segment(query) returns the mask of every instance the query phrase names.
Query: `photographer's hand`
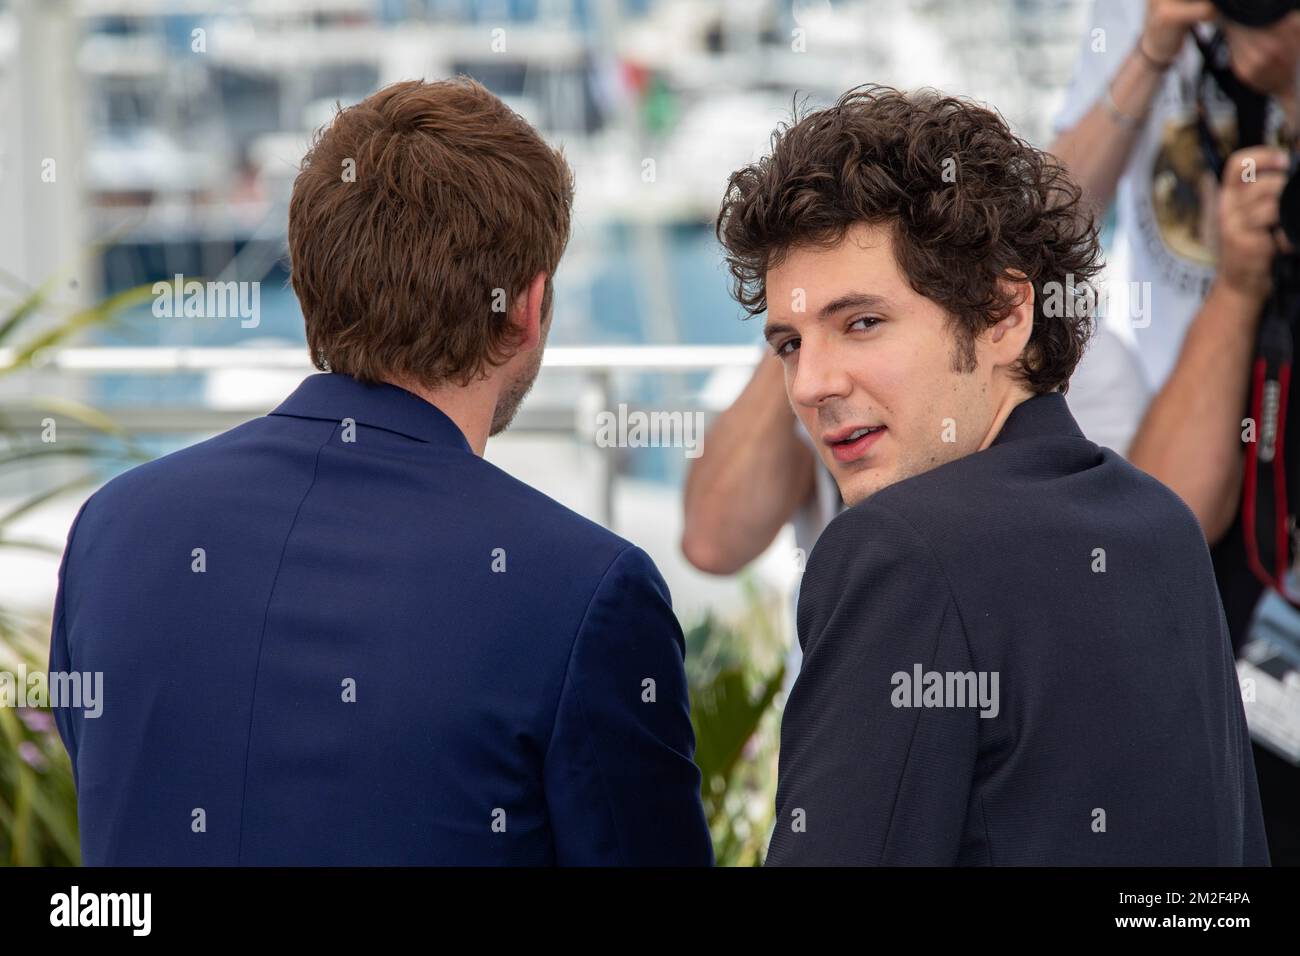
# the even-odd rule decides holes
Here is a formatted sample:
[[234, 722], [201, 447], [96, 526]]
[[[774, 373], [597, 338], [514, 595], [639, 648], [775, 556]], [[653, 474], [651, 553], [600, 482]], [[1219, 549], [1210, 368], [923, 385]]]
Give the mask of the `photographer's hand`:
[[[1060, 133], [1049, 149], [1070, 171], [1099, 218], [1111, 202], [1165, 73], [1175, 60], [1193, 24], [1214, 18], [1215, 8], [1209, 0], [1149, 0], [1144, 30], [1090, 110], [1072, 127]], [[1109, 69], [1105, 60], [1089, 64], [1086, 59], [1077, 69]]]
[[1152, 63], [1166, 69], [1177, 56], [1189, 31], [1196, 23], [1211, 21], [1216, 17], [1216, 10], [1211, 0], [1148, 0], [1146, 20], [1137, 48], [1139, 54]]
[[1283, 150], [1267, 147], [1258, 147], [1234, 153], [1226, 163], [1218, 207], [1219, 281], [1245, 296], [1263, 302], [1271, 290], [1273, 258], [1286, 248], [1278, 238], [1280, 197], [1287, 181], [1289, 158]]

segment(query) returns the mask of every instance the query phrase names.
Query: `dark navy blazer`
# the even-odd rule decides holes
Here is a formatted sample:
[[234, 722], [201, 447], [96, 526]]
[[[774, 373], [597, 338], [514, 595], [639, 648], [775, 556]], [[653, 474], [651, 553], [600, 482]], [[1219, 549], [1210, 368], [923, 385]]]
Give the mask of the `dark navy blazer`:
[[[801, 587], [797, 624], [805, 658], [782, 719], [776, 825], [769, 853], [769, 864], [1076, 865], [1268, 865], [1258, 792], [1230, 641], [1204, 537], [1193, 514], [1169, 489], [1081, 435], [1060, 393], [1034, 397], [1014, 408], [990, 448], [889, 486], [834, 519], [811, 553]], [[983, 700], [967, 676], [985, 679]]]
[[310, 376], [271, 414], [116, 477], [85, 502], [68, 536], [56, 604], [50, 670], [103, 673], [102, 716], [61, 708], [55, 717], [75, 768], [83, 855], [86, 864], [711, 864], [712, 851], [701, 802], [683, 663], [684, 641], [663, 580], [646, 553], [483, 461], [448, 416], [409, 391], [329, 373]]

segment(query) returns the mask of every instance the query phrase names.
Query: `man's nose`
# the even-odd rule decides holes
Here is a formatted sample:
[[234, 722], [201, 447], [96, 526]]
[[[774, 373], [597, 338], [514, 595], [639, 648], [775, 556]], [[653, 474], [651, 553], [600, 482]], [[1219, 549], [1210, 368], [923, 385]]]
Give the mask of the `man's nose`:
[[790, 389], [791, 402], [811, 408], [816, 408], [832, 398], [843, 399], [851, 389], [850, 377], [842, 361], [838, 359], [833, 350], [804, 339], [801, 343]]

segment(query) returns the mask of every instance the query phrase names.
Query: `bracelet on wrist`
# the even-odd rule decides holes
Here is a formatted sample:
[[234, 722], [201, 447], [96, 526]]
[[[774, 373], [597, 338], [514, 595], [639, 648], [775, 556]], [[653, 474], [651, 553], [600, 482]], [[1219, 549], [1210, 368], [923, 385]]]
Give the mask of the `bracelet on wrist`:
[[1176, 61], [1176, 57], [1166, 62], [1160, 61], [1151, 56], [1145, 49], [1140, 37], [1135, 45], [1135, 49], [1143, 61], [1153, 69], [1162, 74], [1168, 70]]
[[1112, 89], [1111, 84], [1107, 84], [1103, 100], [1104, 104], [1109, 115], [1114, 122], [1123, 129], [1132, 130], [1140, 128], [1145, 122], [1147, 114], [1137, 117], [1128, 115], [1121, 110], [1115, 100]]

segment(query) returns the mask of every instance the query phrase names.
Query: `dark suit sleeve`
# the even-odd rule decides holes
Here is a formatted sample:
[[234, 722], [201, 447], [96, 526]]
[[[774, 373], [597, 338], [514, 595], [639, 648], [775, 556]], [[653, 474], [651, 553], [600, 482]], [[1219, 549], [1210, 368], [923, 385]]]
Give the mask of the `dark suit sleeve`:
[[972, 672], [971, 657], [949, 585], [924, 539], [902, 518], [869, 500], [837, 517], [818, 540], [802, 580], [797, 621], [805, 658], [782, 719], [776, 822], [767, 862], [771, 865], [953, 865], [959, 853], [976, 758], [980, 719], [978, 707], [901, 707], [895, 701], [913, 699], [894, 675], [914, 676], [917, 663], [924, 672]]
[[665, 584], [647, 554], [632, 546], [617, 557], [597, 587], [573, 646], [545, 762], [545, 788], [559, 865], [711, 865], [712, 847], [700, 796], [701, 775], [693, 761], [694, 745], [684, 667], [684, 640]]
[[[64, 611], [67, 569], [77, 527], [90, 499], [86, 500], [78, 511], [71, 525], [57, 575], [57, 588], [53, 616], [49, 664], [48, 671], [50, 675], [73, 671], [70, 650], [68, 644]], [[75, 784], [77, 777], [77, 741], [72, 709], [65, 706], [51, 708], [58, 731], [70, 758]]]

